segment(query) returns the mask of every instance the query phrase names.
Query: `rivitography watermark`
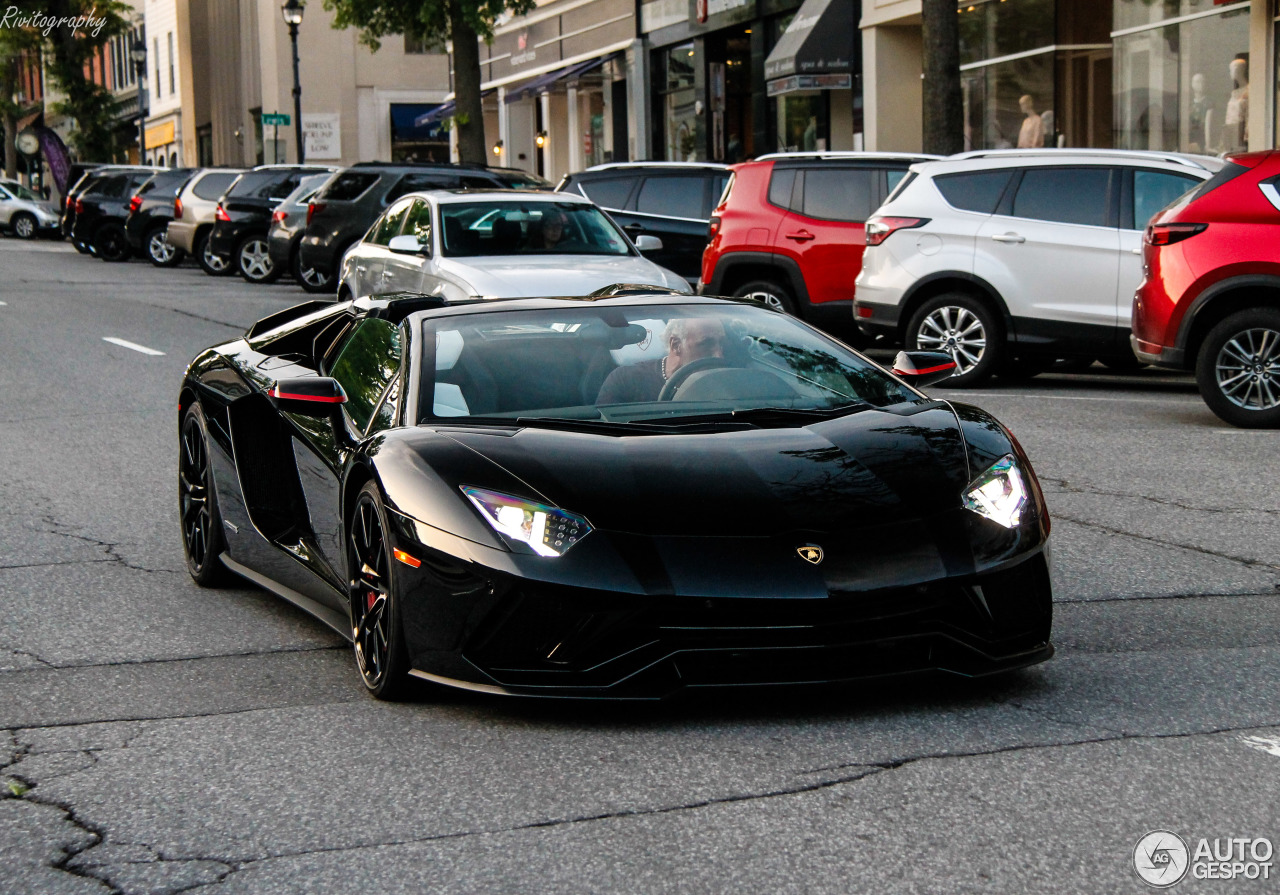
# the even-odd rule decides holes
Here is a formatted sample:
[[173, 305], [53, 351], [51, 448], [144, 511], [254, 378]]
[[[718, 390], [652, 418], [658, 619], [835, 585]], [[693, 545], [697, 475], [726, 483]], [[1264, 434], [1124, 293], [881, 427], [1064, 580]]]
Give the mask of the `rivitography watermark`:
[[1168, 888], [1178, 883], [1189, 874], [1196, 879], [1232, 880], [1236, 879], [1267, 880], [1271, 878], [1274, 849], [1270, 839], [1259, 837], [1200, 838], [1193, 851], [1179, 834], [1165, 830], [1157, 830], [1148, 833], [1139, 840], [1133, 851], [1134, 870], [1142, 881], [1155, 888]]
[[37, 31], [47, 38], [56, 29], [64, 28], [91, 34], [96, 38], [107, 23], [106, 17], [96, 17], [96, 7], [91, 8], [88, 12], [78, 16], [54, 16], [36, 12], [26, 12], [16, 6], [9, 6], [0, 17], [0, 29], [29, 29]]

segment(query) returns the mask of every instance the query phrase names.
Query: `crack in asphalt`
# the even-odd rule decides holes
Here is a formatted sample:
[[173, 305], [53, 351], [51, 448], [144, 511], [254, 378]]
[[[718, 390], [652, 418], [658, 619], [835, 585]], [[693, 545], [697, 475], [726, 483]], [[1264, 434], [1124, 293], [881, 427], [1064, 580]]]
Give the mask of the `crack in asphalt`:
[[1273, 516], [1280, 516], [1280, 510], [1273, 510], [1257, 508], [1223, 507], [1207, 507], [1190, 504], [1175, 499], [1136, 494], [1124, 491], [1107, 490], [1087, 485], [1075, 484], [1066, 479], [1059, 479], [1040, 475], [1041, 482], [1049, 482], [1061, 488], [1063, 492], [1088, 495], [1116, 497], [1153, 503], [1174, 508], [1214, 514], [1259, 514]]
[[[101, 562], [115, 562], [131, 570], [152, 574], [178, 574], [180, 570], [166, 569], [155, 569], [133, 563], [119, 553], [120, 542], [113, 542], [67, 530], [74, 527], [56, 520], [52, 515], [46, 514], [40, 519], [47, 527], [38, 530], [45, 534], [81, 541], [104, 550], [108, 556], [95, 560], [70, 560], [29, 565], [24, 567], [44, 567]], [[25, 566], [7, 566], [0, 569], [22, 568]]]
[[219, 320], [188, 311], [176, 308], [168, 308], [175, 313], [237, 330], [242, 332], [246, 330], [246, 327], [242, 325], [229, 323], [225, 321]]
[[[48, 666], [48, 670], [75, 670], [168, 664], [232, 658], [246, 658], [287, 654], [346, 650], [351, 648], [348, 643], [329, 646], [304, 646], [177, 657], [166, 657], [139, 659], [123, 659], [107, 662], [79, 664], [59, 664], [45, 660], [33, 654], [27, 654], [32, 658], [42, 662]], [[7, 671], [0, 671], [0, 680], [6, 674], [19, 674], [46, 669], [14, 669]], [[6, 647], [0, 648], [14, 652], [22, 652]]]
[[1276, 591], [1280, 591], [1280, 581], [1272, 591], [1256, 592], [1245, 591], [1235, 592], [1184, 594], [1159, 594], [1086, 598], [1054, 598], [1054, 606], [1144, 602], [1168, 600], [1173, 601], [1204, 599], [1219, 599], [1275, 597]]
[[[48, 668], [57, 668], [58, 666], [48, 660], [33, 652], [26, 650], [9, 646], [0, 646], [0, 649], [12, 655], [25, 657], [33, 660]], [[0, 671], [1, 674], [32, 669], [12, 669], [5, 671]]]
[[1089, 520], [1082, 519], [1055, 512], [1051, 515], [1055, 521], [1062, 520], [1090, 528], [1163, 546], [1181, 549], [1238, 563], [1250, 568], [1260, 568], [1280, 571], [1280, 564], [1271, 563], [1239, 556], [1206, 548], [1140, 534]]

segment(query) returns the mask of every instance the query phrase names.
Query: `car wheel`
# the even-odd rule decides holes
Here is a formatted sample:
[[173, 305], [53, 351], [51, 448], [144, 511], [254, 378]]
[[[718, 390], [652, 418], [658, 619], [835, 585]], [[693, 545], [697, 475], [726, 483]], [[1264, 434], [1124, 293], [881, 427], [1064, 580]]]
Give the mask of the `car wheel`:
[[19, 213], [14, 215], [10, 222], [10, 227], [13, 234], [19, 238], [28, 240], [36, 238], [38, 228], [36, 219], [33, 215], [26, 213]]
[[759, 301], [771, 309], [793, 315], [796, 314], [795, 302], [786, 289], [776, 283], [769, 281], [759, 280], [746, 283], [738, 287], [733, 293], [734, 297], [745, 297]]
[[77, 252], [83, 254], [91, 254], [91, 250], [88, 245], [80, 241], [72, 240], [73, 245]]
[[268, 243], [265, 237], [257, 236], [250, 236], [241, 241], [237, 247], [233, 256], [238, 271], [246, 281], [256, 284], [265, 284], [274, 282], [282, 273], [273, 263], [270, 256]]
[[313, 267], [307, 267], [302, 264], [299, 251], [295, 249], [293, 254], [291, 266], [294, 279], [306, 292], [314, 294], [327, 293], [333, 293], [335, 277], [331, 274], [327, 274]]
[[1280, 308], [1253, 308], [1233, 313], [1212, 329], [1201, 346], [1196, 363], [1196, 377], [1200, 392], [1206, 403], [1215, 414], [1227, 422], [1243, 428], [1280, 428]]
[[399, 602], [391, 560], [392, 547], [385, 536], [388, 530], [380, 496], [376, 484], [370, 480], [360, 492], [351, 518], [348, 535], [348, 566], [350, 573], [349, 595], [353, 643], [357, 667], [365, 686], [374, 697], [385, 700], [394, 699], [402, 695], [408, 684], [407, 648], [404, 641]]
[[213, 276], [223, 276], [232, 273], [230, 262], [225, 258], [212, 252], [210, 244], [209, 233], [205, 233], [199, 236], [194, 247], [194, 253], [199, 265], [206, 274]]
[[230, 578], [230, 574], [220, 559], [225, 543], [209, 457], [207, 426], [201, 405], [196, 401], [187, 410], [181, 427], [179, 469], [179, 504], [182, 538], [188, 571], [195, 582], [201, 587], [213, 587], [226, 583]]
[[177, 266], [185, 258], [185, 253], [168, 242], [166, 235], [166, 227], [157, 227], [149, 232], [145, 239], [145, 246], [148, 259], [154, 266], [165, 268]]
[[99, 229], [95, 236], [93, 245], [95, 254], [106, 262], [122, 262], [129, 259], [131, 252], [126, 235], [122, 227], [113, 224], [109, 224]]
[[980, 301], [969, 295], [961, 293], [947, 293], [930, 298], [913, 315], [908, 326], [906, 342], [911, 349], [948, 352], [957, 363], [957, 373], [937, 385], [948, 387], [967, 387], [985, 382], [1002, 364], [1004, 352], [1004, 334], [997, 317]]

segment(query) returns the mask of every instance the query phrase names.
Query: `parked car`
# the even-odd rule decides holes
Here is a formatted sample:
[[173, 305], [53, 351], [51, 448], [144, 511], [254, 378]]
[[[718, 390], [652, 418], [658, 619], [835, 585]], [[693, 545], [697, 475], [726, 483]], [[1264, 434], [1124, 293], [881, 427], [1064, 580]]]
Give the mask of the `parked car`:
[[216, 276], [231, 273], [229, 259], [210, 252], [209, 237], [213, 228], [218, 201], [244, 169], [236, 168], [206, 168], [200, 170], [187, 181], [174, 201], [172, 219], [165, 233], [169, 244], [194, 257], [205, 273]]
[[60, 219], [56, 207], [43, 199], [24, 185], [15, 181], [0, 181], [0, 226], [16, 237], [23, 239], [33, 239], [40, 235], [49, 235], [59, 232]]
[[341, 175], [319, 174], [304, 178], [296, 189], [280, 203], [272, 214], [272, 221], [268, 236], [269, 250], [273, 264], [289, 271], [296, 282], [309, 292], [334, 292], [335, 278], [331, 275], [325, 275], [314, 269], [300, 266], [299, 247], [305, 229], [309, 203], [319, 189], [332, 177]]
[[826, 325], [849, 326], [854, 280], [861, 266], [865, 220], [905, 175], [910, 165], [930, 156], [891, 153], [776, 153], [734, 166], [732, 179], [709, 221], [709, 242], [703, 255], [701, 293], [754, 297], [774, 308]]
[[597, 165], [582, 172], [566, 175], [556, 190], [576, 192], [589, 198], [610, 215], [633, 239], [641, 235], [654, 235], [663, 242], [663, 250], [651, 254], [651, 260], [679, 274], [695, 286], [700, 279], [703, 253], [708, 241], [708, 224], [712, 209], [718, 204], [731, 174], [729, 166], [714, 163], [632, 162]]
[[95, 165], [84, 172], [67, 194], [68, 204], [63, 210], [60, 225], [64, 235], [80, 253], [92, 253], [92, 245], [84, 238], [76, 238], [75, 231], [79, 199], [89, 190], [95, 187], [102, 178], [110, 174], [145, 172], [148, 176], [161, 169], [149, 166], [117, 165]]
[[1078, 149], [977, 151], [918, 165], [867, 224], [867, 247], [857, 282], [856, 319], [860, 328], [912, 348], [947, 350], [959, 367], [949, 386], [977, 385], [995, 372], [1030, 375], [1061, 358], [1101, 359], [1107, 364], [1133, 370], [1139, 364], [1129, 345], [1131, 300], [1141, 276], [1141, 234], [1150, 216], [1222, 167], [1220, 159], [1157, 152]]
[[129, 202], [140, 186], [157, 173], [161, 169], [136, 167], [123, 168], [105, 166], [90, 173], [88, 182], [78, 191], [75, 203], [75, 217], [71, 234], [72, 242], [87, 246], [91, 253], [105, 261], [120, 262], [131, 258], [132, 252], [124, 227]]
[[131, 249], [145, 257], [154, 265], [160, 267], [173, 267], [181, 263], [187, 253], [168, 243], [167, 228], [173, 217], [174, 203], [183, 186], [197, 170], [192, 168], [174, 168], [160, 171], [140, 186], [129, 202], [124, 227]]
[[[199, 586], [215, 586], [236, 574], [300, 606], [352, 642], [355, 670], [372, 697], [394, 699], [411, 675], [448, 686], [541, 697], [655, 698], [692, 688], [815, 683], [939, 671], [969, 676], [1006, 672], [1053, 656], [1048, 512], [1031, 464], [1007, 428], [980, 408], [936, 402], [916, 389], [953, 365], [945, 354], [902, 352], [896, 376], [804, 323], [751, 302], [651, 293], [577, 299], [538, 298], [453, 304], [436, 295], [300, 304], [193, 358], [178, 393], [180, 530], [188, 572]], [[609, 379], [631, 371], [649, 390], [620, 402], [603, 394]]]
[[[88, 182], [85, 178], [92, 171], [105, 166], [100, 163], [72, 163], [69, 168], [66, 184], [67, 188], [59, 206], [60, 220], [60, 230], [63, 237], [69, 239], [74, 222], [74, 202], [80, 188]], [[77, 246], [78, 251], [88, 252], [87, 246], [82, 249]]]
[[[361, 163], [343, 171], [332, 179], [312, 201], [299, 251], [298, 264], [327, 276], [324, 286], [312, 290], [302, 281], [308, 291], [331, 292], [333, 278], [347, 249], [364, 236], [373, 222], [390, 204], [408, 193], [440, 189], [552, 189], [549, 182], [517, 169], [445, 164]], [[273, 263], [284, 264], [289, 260], [283, 254], [273, 257]]]
[[306, 176], [335, 172], [336, 168], [328, 166], [263, 165], [245, 172], [234, 181], [218, 202], [208, 246], [211, 253], [228, 259], [231, 269], [250, 283], [261, 284], [273, 282], [286, 271], [273, 263], [269, 253], [267, 236], [271, 225], [271, 215], [282, 200], [292, 193]]
[[661, 249], [661, 242], [652, 236], [640, 236], [637, 246], [587, 198], [555, 192], [467, 191], [413, 193], [396, 201], [373, 225], [366, 236], [346, 253], [340, 271], [339, 299], [407, 291], [437, 294], [449, 300], [540, 295], [584, 296], [611, 284], [626, 283], [690, 292], [686, 280], [642, 257], [641, 252]]
[[1144, 240], [1144, 278], [1133, 296], [1131, 345], [1139, 360], [1175, 369], [1194, 370], [1199, 390], [1209, 408], [1224, 421], [1245, 428], [1280, 428], [1280, 235], [1280, 151], [1233, 155], [1215, 176], [1157, 215], [1147, 227]]

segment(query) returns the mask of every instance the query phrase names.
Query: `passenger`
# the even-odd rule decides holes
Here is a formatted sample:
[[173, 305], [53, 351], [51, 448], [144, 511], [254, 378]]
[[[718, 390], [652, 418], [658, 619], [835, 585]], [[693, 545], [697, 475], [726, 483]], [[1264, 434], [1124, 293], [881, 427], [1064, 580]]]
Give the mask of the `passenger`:
[[663, 335], [669, 351], [664, 357], [619, 367], [611, 372], [601, 385], [596, 404], [612, 404], [656, 401], [664, 385], [681, 366], [707, 357], [724, 358], [726, 334], [722, 321], [716, 318], [688, 318], [678, 317], [669, 322]]

